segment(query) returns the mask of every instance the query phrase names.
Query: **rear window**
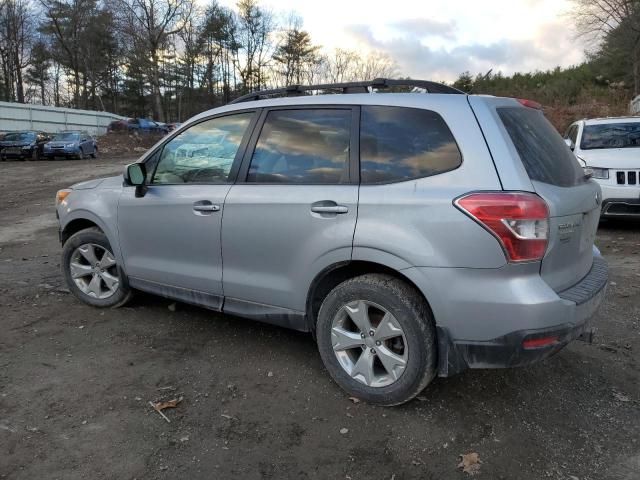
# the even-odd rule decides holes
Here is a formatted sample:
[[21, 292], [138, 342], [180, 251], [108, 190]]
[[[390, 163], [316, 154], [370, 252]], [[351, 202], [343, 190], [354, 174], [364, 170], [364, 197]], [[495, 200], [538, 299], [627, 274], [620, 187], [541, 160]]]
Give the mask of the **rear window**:
[[452, 134], [442, 117], [437, 113], [429, 110], [400, 107], [372, 106], [363, 106], [361, 113], [361, 137], [360, 141], [361, 183], [366, 184], [397, 182], [435, 175], [452, 170], [460, 166], [462, 157]]
[[629, 122], [625, 123], [610, 123], [595, 125], [589, 125], [585, 126], [581, 140], [580, 148], [583, 150], [597, 149], [626, 148], [640, 147], [640, 122]]
[[523, 107], [503, 107], [496, 110], [510, 137], [531, 180], [563, 187], [573, 186], [583, 181], [584, 174], [574, 155], [557, 132], [540, 111]]

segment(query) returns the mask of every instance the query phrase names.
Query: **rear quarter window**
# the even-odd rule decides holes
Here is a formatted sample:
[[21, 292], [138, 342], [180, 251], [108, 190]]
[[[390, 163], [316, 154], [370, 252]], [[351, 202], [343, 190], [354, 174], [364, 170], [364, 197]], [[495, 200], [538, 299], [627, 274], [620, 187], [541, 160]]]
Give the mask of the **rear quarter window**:
[[531, 180], [563, 187], [573, 186], [584, 181], [584, 174], [574, 155], [564, 142], [560, 135], [539, 110], [523, 107], [499, 107], [497, 112]]
[[462, 162], [462, 157], [454, 138], [446, 123], [438, 113], [428, 110], [403, 107], [371, 106], [363, 106], [361, 113], [360, 160], [361, 172], [361, 183], [368, 184], [398, 182], [440, 174], [458, 168]]

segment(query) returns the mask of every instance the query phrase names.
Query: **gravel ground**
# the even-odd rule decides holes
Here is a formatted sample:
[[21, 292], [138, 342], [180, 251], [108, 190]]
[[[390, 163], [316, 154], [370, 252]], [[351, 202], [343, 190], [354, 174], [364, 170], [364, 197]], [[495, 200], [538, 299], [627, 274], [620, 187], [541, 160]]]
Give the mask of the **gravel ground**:
[[[0, 478], [229, 479], [309, 478], [354, 479], [459, 479], [469, 476], [457, 468], [460, 454], [476, 452], [482, 462], [477, 479], [640, 479], [640, 223], [602, 223], [597, 241], [612, 269], [606, 301], [597, 318], [598, 331], [594, 344], [573, 343], [556, 356], [528, 369], [470, 371], [449, 379], [438, 379], [416, 400], [399, 408], [380, 408], [350, 401], [326, 374], [310, 336], [140, 294], [129, 306], [116, 310], [99, 310], [83, 305], [67, 292], [59, 271], [59, 253], [53, 203], [55, 190], [84, 179], [120, 173], [129, 159], [0, 164], [0, 298]], [[169, 423], [149, 407], [149, 401], [166, 400], [183, 397], [177, 408], [165, 410]]]

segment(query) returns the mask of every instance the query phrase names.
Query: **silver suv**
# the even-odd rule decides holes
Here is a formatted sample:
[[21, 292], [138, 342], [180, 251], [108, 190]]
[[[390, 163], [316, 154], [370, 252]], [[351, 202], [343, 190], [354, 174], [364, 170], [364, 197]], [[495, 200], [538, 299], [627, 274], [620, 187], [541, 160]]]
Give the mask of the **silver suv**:
[[[116, 307], [128, 301], [134, 288], [222, 312], [312, 333], [316, 339], [322, 359], [333, 379], [351, 395], [381, 405], [401, 404], [416, 396], [436, 375], [449, 376], [468, 368], [491, 368], [527, 365], [558, 352], [562, 347], [591, 329], [588, 322], [603, 299], [608, 268], [594, 245], [601, 200], [600, 186], [586, 176], [568, 147], [532, 101], [467, 95], [449, 87], [426, 81], [377, 80], [370, 82], [301, 87], [254, 93], [195, 117], [160, 142], [119, 177], [88, 181], [57, 193], [63, 270], [71, 291], [81, 300], [96, 307]], [[400, 83], [426, 89], [428, 93], [376, 93]], [[339, 94], [304, 95], [312, 90]]]

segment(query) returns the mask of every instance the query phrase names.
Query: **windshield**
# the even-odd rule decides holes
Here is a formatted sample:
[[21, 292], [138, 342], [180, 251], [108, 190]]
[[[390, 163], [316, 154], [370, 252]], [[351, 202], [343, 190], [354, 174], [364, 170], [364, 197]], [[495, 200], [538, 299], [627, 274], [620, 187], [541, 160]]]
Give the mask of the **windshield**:
[[6, 134], [3, 140], [6, 141], [33, 141], [35, 138], [35, 134], [31, 132], [17, 132], [15, 133], [10, 133]]
[[66, 133], [61, 133], [57, 134], [54, 136], [54, 140], [59, 141], [74, 141], [79, 139], [79, 134], [77, 133], [65, 132]]
[[595, 125], [589, 125], [585, 126], [582, 137], [580, 146], [581, 150], [600, 149], [625, 148], [640, 147], [640, 122], [630, 122], [626, 123], [610, 123]]

